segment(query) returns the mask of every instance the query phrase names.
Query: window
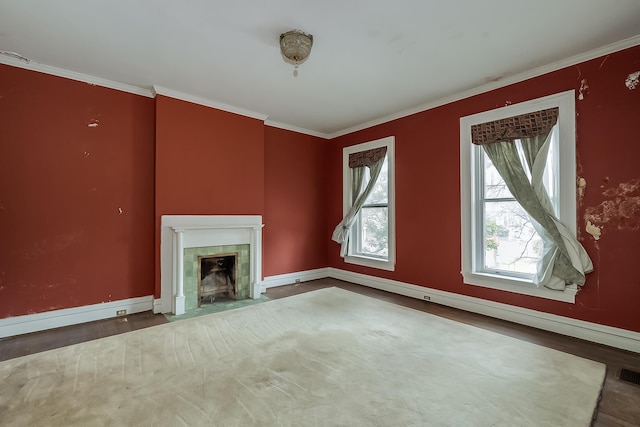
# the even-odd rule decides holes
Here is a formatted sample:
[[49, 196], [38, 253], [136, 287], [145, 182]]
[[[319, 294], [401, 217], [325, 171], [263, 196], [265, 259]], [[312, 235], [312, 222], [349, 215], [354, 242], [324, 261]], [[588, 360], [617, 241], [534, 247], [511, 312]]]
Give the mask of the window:
[[[383, 161], [382, 168], [371, 193], [367, 198], [357, 216], [353, 236], [354, 237], [352, 251], [354, 255], [386, 260], [388, 255], [388, 159], [386, 155]], [[364, 182], [366, 183], [371, 179], [370, 170], [366, 167]]]
[[[485, 273], [516, 277], [531, 280], [536, 271], [536, 267], [543, 254], [543, 242], [527, 213], [512, 195], [506, 184], [485, 152], [480, 146], [474, 146], [474, 158], [477, 163], [475, 180], [480, 188], [475, 197], [477, 212], [475, 217], [477, 222], [475, 239], [479, 246], [476, 251], [479, 259], [478, 270]], [[558, 168], [558, 132], [556, 123], [551, 134], [551, 142], [543, 179], [544, 186], [550, 196], [556, 216], [559, 216], [558, 208], [557, 187], [559, 183]], [[521, 159], [525, 156], [520, 140], [514, 140]]]
[[[394, 137], [387, 137], [381, 139], [353, 146], [347, 147], [343, 150], [343, 211], [345, 215], [351, 207], [353, 198], [351, 171], [349, 164], [349, 155], [386, 146], [386, 152], [381, 169], [373, 188], [356, 217], [352, 227], [345, 262], [393, 271], [395, 267], [394, 196]], [[371, 171], [370, 167], [364, 167], [364, 178], [360, 192], [366, 187], [371, 178]]]
[[[558, 107], [558, 120], [551, 130], [551, 140], [542, 179], [555, 215], [575, 235], [576, 225], [575, 186], [575, 118], [574, 91], [559, 94], [497, 109], [461, 118], [461, 179], [462, 233], [462, 274], [466, 284], [476, 285], [573, 303], [577, 287], [572, 284], [562, 291], [536, 287], [533, 279], [538, 263], [543, 255], [543, 242], [529, 216], [513, 196], [481, 145], [472, 144], [471, 137], [472, 126]], [[520, 140], [514, 140], [518, 155], [524, 163], [525, 154]]]

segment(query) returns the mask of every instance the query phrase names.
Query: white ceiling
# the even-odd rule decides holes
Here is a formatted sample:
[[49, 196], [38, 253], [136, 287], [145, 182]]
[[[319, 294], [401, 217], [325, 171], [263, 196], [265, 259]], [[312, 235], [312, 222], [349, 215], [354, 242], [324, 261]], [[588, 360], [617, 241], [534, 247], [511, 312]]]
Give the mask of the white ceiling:
[[[0, 0], [0, 51], [16, 52], [32, 62], [149, 89], [154, 85], [265, 116], [270, 123], [325, 136], [332, 136], [469, 90], [508, 81], [509, 77], [633, 37], [640, 35], [640, 0], [235, 0], [231, 1], [209, 0]], [[298, 28], [315, 36], [310, 58], [299, 67], [299, 76], [293, 77], [293, 67], [283, 61], [278, 47], [279, 33]], [[16, 60], [0, 55], [2, 63]]]

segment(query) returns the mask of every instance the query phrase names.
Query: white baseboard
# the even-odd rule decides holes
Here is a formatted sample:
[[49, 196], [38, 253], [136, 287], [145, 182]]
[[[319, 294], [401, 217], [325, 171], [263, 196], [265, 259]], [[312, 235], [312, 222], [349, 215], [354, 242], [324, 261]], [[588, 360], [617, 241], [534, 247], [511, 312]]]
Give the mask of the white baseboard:
[[593, 323], [486, 300], [396, 281], [347, 271], [333, 268], [329, 268], [329, 277], [423, 300], [427, 297], [431, 302], [493, 317], [533, 327], [622, 349], [640, 353], [640, 333], [623, 329]]
[[[541, 329], [622, 349], [640, 353], [640, 333], [514, 306], [397, 281], [331, 268], [317, 269], [266, 277], [262, 283], [263, 291], [267, 288], [307, 281], [329, 277], [423, 300], [427, 297], [431, 302], [493, 317]], [[124, 300], [22, 316], [0, 319], [0, 338], [115, 317], [116, 311], [126, 310], [127, 314], [159, 309], [159, 300], [154, 301], [153, 295]]]
[[65, 309], [0, 319], [0, 338], [18, 335], [98, 320], [115, 317], [117, 311], [124, 310], [129, 314], [152, 310], [154, 299], [152, 295], [141, 297]]
[[162, 298], [158, 298], [153, 300], [153, 310], [154, 314], [165, 313], [169, 312], [172, 310], [169, 308], [165, 309], [163, 305], [163, 300]]
[[265, 277], [262, 283], [263, 292], [268, 288], [297, 283], [296, 281], [302, 282], [324, 278], [329, 277], [329, 268], [321, 268], [317, 269], [297, 272]]

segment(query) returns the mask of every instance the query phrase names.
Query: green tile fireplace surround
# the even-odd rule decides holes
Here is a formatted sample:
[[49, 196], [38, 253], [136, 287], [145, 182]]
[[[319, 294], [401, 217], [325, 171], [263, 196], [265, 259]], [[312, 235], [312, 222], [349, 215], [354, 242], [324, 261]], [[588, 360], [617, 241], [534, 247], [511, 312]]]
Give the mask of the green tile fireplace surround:
[[228, 245], [184, 248], [184, 279], [185, 311], [193, 310], [198, 307], [198, 256], [214, 256], [222, 254], [228, 255], [237, 253], [237, 274], [236, 278], [237, 286], [237, 299], [243, 299], [250, 298], [250, 244], [240, 244], [236, 245]]
[[[197, 272], [198, 268], [197, 257], [222, 256], [231, 253], [238, 253], [236, 274], [241, 297], [259, 299], [262, 291], [262, 216], [258, 215], [161, 215], [160, 268], [161, 296], [154, 303], [154, 312], [181, 315], [187, 310], [187, 298], [190, 308], [197, 306]], [[223, 291], [217, 277], [215, 284], [207, 280], [207, 293], [214, 289]], [[185, 287], [185, 279], [191, 281]]]

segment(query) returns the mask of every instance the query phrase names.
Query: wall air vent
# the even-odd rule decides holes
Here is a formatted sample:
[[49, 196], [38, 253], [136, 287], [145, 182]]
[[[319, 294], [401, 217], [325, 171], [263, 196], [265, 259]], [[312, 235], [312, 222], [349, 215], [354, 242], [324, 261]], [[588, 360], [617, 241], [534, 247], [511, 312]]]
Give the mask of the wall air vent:
[[619, 373], [619, 379], [623, 381], [631, 383], [636, 385], [640, 385], [640, 372], [633, 371], [628, 369], [622, 368]]

